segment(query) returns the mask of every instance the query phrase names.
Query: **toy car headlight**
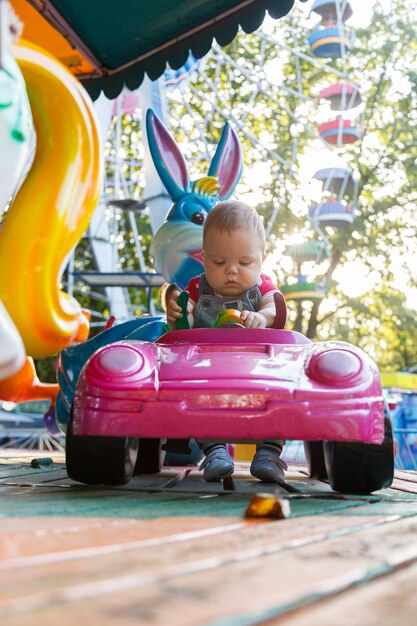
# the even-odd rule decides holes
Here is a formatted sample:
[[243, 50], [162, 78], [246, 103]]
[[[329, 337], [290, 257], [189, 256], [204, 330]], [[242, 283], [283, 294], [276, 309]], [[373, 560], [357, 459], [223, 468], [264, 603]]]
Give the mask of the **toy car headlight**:
[[95, 374], [105, 377], [117, 378], [128, 377], [138, 374], [145, 369], [146, 370], [145, 364], [146, 362], [144, 357], [140, 352], [128, 345], [115, 345], [106, 347], [93, 357], [91, 364], [95, 370]]
[[318, 382], [327, 384], [332, 383], [337, 385], [339, 383], [345, 384], [354, 379], [361, 371], [362, 365], [361, 361], [357, 355], [346, 349], [328, 349], [327, 350], [313, 354], [306, 365], [306, 375]]

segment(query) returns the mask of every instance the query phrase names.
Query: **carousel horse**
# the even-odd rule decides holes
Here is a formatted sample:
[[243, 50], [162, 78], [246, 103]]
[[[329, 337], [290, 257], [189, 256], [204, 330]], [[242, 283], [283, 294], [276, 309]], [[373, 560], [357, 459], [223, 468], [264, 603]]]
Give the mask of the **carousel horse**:
[[[93, 106], [84, 89], [66, 68], [47, 52], [25, 41], [12, 48], [17, 65], [7, 52], [6, 82], [9, 86], [0, 103], [0, 133], [8, 129], [8, 144], [16, 141], [15, 152], [20, 157], [12, 160], [6, 150], [2, 152], [1, 163], [10, 159], [11, 173], [7, 181], [1, 179], [1, 200], [6, 204], [14, 192], [13, 185], [20, 187], [9, 207], [0, 232], [0, 298], [23, 343], [26, 353], [35, 358], [51, 356], [68, 346], [87, 339], [89, 330], [88, 317], [75, 299], [62, 291], [59, 283], [69, 255], [87, 227], [100, 195], [103, 169], [99, 136]], [[14, 375], [4, 379], [0, 387], [0, 398], [18, 402], [39, 398], [55, 400], [59, 386], [39, 383], [30, 357]], [[36, 134], [36, 148], [30, 170], [22, 183], [22, 175], [28, 163], [30, 148], [35, 142], [30, 140], [30, 115], [26, 102], [30, 103]]]

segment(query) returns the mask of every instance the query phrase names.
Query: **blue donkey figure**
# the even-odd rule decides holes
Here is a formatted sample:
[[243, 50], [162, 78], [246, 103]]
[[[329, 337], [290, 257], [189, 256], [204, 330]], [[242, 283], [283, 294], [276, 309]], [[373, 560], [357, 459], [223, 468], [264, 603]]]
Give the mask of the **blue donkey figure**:
[[224, 126], [220, 140], [210, 165], [208, 175], [193, 182], [190, 179], [186, 162], [177, 145], [162, 122], [153, 111], [149, 108], [146, 121], [149, 146], [155, 167], [173, 202], [165, 221], [156, 232], [150, 249], [157, 271], [161, 273], [168, 282], [174, 283], [181, 289], [185, 288], [191, 278], [203, 272], [201, 255], [203, 226], [207, 213], [220, 201], [225, 200], [231, 196], [241, 176], [243, 160], [241, 147], [238, 138], [228, 122]]

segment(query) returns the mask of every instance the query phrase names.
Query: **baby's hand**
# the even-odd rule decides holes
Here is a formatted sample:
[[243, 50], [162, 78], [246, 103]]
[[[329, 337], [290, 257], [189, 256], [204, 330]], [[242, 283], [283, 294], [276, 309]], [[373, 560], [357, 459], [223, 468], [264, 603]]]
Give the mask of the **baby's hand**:
[[266, 317], [262, 313], [245, 310], [241, 312], [241, 319], [244, 324], [245, 328], [266, 328], [267, 322]]
[[[181, 292], [177, 291], [173, 291], [167, 307], [167, 321], [169, 325], [175, 325], [176, 321], [182, 317], [182, 311], [181, 307], [177, 303], [178, 298]], [[192, 313], [192, 308], [190, 304], [187, 304], [187, 313]]]

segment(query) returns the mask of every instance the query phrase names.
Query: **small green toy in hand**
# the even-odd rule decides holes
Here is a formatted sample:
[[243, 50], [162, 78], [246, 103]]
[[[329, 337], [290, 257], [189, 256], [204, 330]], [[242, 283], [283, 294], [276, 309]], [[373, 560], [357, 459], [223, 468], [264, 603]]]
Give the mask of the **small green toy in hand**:
[[190, 329], [190, 325], [188, 321], [187, 312], [187, 306], [189, 298], [189, 294], [188, 291], [182, 291], [178, 297], [177, 303], [182, 310], [182, 317], [177, 320], [176, 325], [178, 330], [183, 330]]

